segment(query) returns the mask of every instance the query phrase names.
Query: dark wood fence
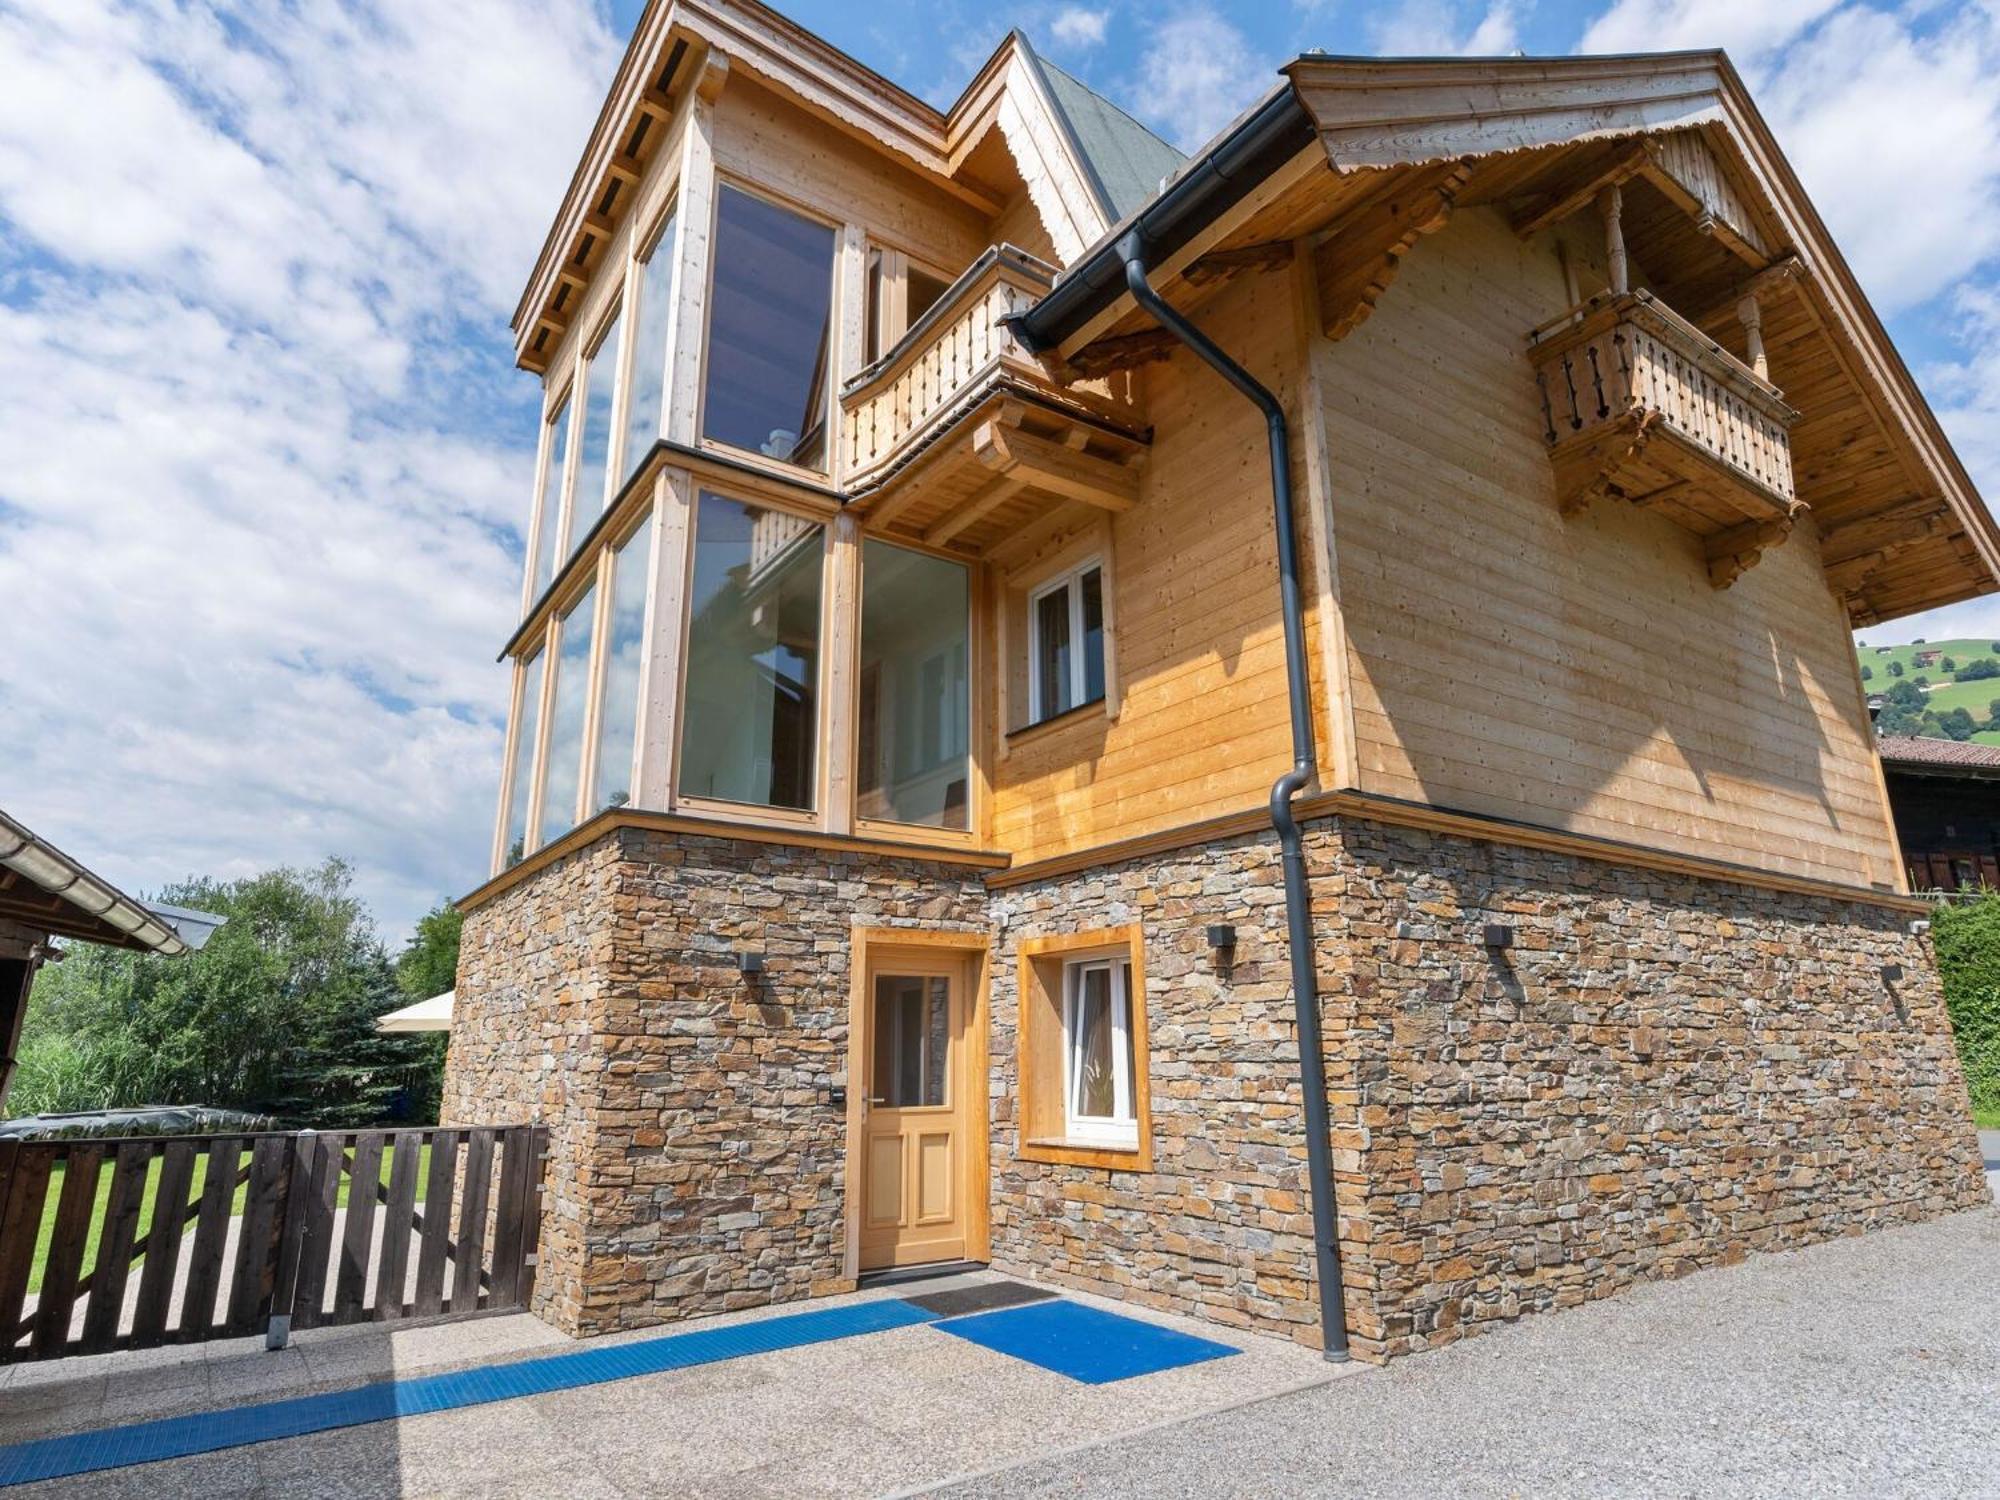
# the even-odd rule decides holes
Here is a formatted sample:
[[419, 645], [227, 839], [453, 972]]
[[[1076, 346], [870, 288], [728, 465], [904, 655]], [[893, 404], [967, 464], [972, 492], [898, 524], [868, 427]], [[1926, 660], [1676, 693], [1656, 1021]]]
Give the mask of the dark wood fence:
[[271, 1347], [281, 1347], [291, 1330], [328, 1324], [443, 1317], [526, 1307], [532, 1293], [547, 1135], [539, 1126], [0, 1143], [0, 1363], [263, 1333]]

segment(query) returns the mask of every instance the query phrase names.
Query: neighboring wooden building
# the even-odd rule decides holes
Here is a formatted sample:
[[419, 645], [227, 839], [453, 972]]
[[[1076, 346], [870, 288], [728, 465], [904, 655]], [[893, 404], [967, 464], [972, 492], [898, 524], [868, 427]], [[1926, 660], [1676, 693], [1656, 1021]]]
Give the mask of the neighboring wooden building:
[[2000, 535], [1727, 59], [1713, 52], [1610, 58], [1293, 62], [1265, 101], [1189, 162], [1011, 36], [943, 112], [748, 0], [677, 0], [643, 17], [515, 315], [518, 358], [546, 390], [491, 880], [469, 896], [445, 1107], [457, 1121], [548, 1123], [554, 1156], [538, 1303], [552, 1322], [585, 1333], [847, 1287], [872, 1268], [972, 1258], [1381, 1359], [1504, 1318], [1740, 1255], [1987, 1201], [1957, 1064], [1887, 808], [1849, 630], [1992, 590]]
[[2000, 747], [1939, 739], [1893, 736], [1881, 738], [1879, 747], [1896, 828], [1911, 886], [1918, 890], [2000, 889]]

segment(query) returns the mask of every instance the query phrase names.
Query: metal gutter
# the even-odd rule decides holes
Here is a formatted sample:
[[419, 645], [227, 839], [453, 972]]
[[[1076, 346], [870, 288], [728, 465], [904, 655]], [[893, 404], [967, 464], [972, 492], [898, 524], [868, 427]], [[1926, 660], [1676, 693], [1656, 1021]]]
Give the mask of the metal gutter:
[[1009, 321], [1034, 354], [1052, 350], [1128, 291], [1121, 245], [1136, 234], [1148, 264], [1155, 264], [1187, 243], [1201, 229], [1253, 190], [1266, 176], [1316, 140], [1314, 123], [1288, 83], [1251, 111], [1174, 177], [1153, 201], [1120, 224], [1061, 277], [1047, 296]]
[[40, 889], [54, 895], [132, 938], [134, 942], [166, 956], [176, 956], [197, 949], [222, 918], [169, 908], [177, 917], [198, 918], [206, 928], [195, 941], [183, 936], [178, 923], [122, 893], [0, 811], [0, 866], [12, 871]]
[[1330, 1125], [1308, 879], [1293, 798], [1318, 778], [1300, 589], [1286, 414], [1276, 397], [1154, 291], [1147, 280], [1146, 245], [1142, 231], [1134, 226], [1117, 244], [1127, 289], [1138, 305], [1261, 411], [1267, 427], [1294, 765], [1275, 782], [1270, 794], [1270, 816], [1280, 842], [1301, 1086], [1307, 1136], [1308, 1168], [1320, 1320], [1325, 1358], [1336, 1363], [1349, 1359], [1330, 1152]]

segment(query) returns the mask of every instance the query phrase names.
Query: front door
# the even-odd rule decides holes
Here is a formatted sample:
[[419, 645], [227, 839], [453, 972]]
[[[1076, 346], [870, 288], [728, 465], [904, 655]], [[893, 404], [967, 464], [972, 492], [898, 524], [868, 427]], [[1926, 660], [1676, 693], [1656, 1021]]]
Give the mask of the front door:
[[964, 963], [954, 957], [884, 954], [870, 959], [865, 1021], [860, 1266], [869, 1269], [960, 1259], [965, 1253], [967, 1208], [964, 1178], [969, 1131], [965, 1108], [971, 1092], [966, 1078], [968, 998]]

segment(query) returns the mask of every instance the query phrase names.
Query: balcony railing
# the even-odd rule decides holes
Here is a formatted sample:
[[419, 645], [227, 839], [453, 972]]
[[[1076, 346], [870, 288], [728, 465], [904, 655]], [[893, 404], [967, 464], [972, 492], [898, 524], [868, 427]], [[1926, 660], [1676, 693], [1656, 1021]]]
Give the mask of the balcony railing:
[[840, 394], [845, 481], [851, 489], [868, 483], [918, 447], [930, 435], [1004, 383], [1031, 390], [1043, 403], [1100, 418], [1124, 416], [1122, 404], [1092, 391], [1058, 386], [1015, 336], [1006, 319], [1043, 296], [1054, 282], [1055, 268], [1009, 245], [988, 249], [881, 359], [849, 380]]
[[1530, 352], [1541, 394], [1541, 413], [1566, 512], [1608, 492], [1640, 504], [1656, 504], [1704, 536], [1747, 524], [1788, 522], [1797, 505], [1788, 430], [1797, 417], [1778, 390], [1721, 346], [1645, 292], [1601, 295], [1530, 333]]

